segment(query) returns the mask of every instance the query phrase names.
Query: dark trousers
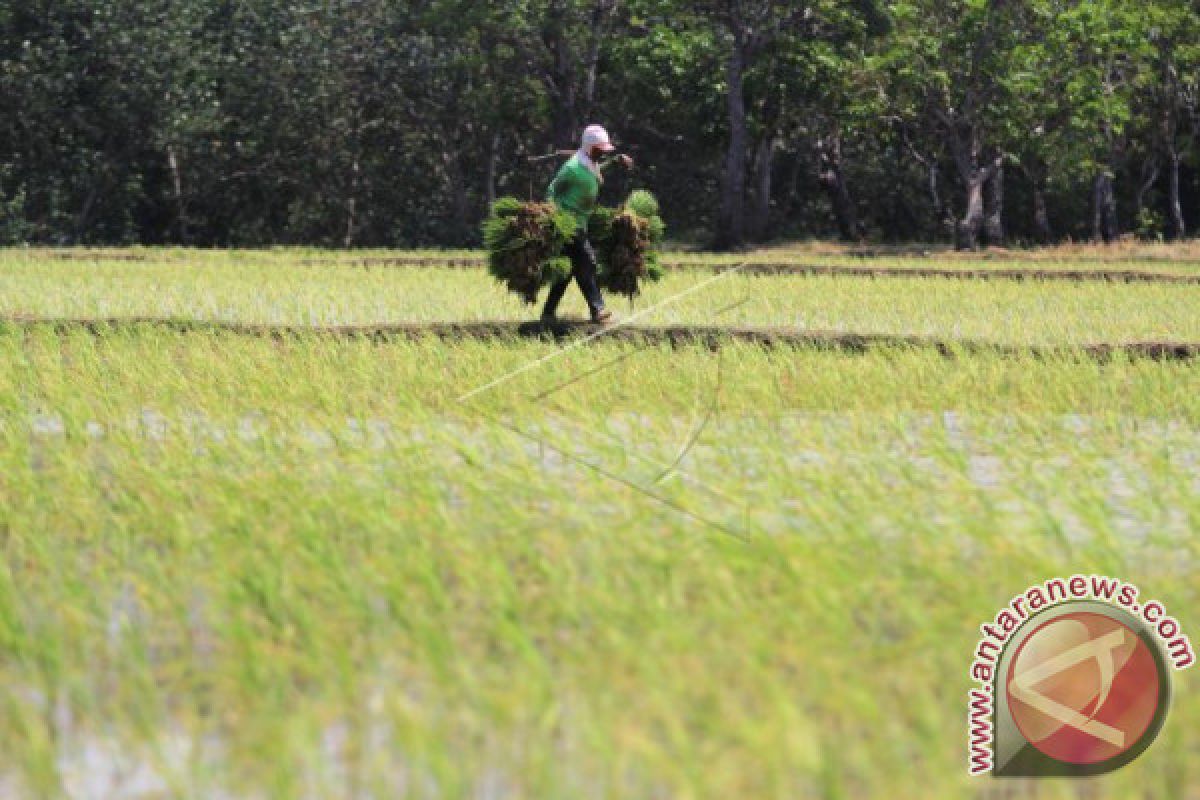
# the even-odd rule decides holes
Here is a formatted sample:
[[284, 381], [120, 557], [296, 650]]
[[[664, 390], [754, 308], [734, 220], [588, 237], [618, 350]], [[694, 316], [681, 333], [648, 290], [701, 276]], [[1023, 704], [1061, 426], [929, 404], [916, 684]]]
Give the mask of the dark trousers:
[[570, 276], [551, 285], [543, 312], [543, 316], [553, 316], [572, 279], [576, 281], [586, 301], [590, 311], [593, 315], [605, 308], [604, 300], [597, 282], [597, 259], [593, 248], [585, 232], [580, 232], [564, 249], [564, 255], [568, 256], [572, 263], [572, 271]]

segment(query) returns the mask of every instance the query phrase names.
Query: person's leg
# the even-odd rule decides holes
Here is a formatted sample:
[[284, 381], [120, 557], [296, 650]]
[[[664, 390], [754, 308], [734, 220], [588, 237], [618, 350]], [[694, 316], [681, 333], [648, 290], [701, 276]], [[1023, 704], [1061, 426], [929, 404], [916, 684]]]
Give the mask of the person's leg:
[[570, 285], [572, 277], [568, 276], [551, 284], [542, 313], [542, 319], [551, 319], [555, 317], [559, 303]]
[[597, 281], [597, 259], [593, 248], [585, 233], [581, 233], [572, 244], [571, 258], [574, 266], [573, 271], [576, 281], [586, 301], [593, 318], [605, 311], [605, 302]]

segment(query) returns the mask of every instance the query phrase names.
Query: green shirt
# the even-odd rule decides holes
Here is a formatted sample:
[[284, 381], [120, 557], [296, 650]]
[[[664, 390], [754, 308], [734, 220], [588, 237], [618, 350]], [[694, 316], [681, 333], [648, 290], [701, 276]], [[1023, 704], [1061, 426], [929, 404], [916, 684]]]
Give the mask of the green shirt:
[[580, 228], [586, 230], [589, 218], [595, 208], [600, 189], [600, 180], [590, 169], [581, 162], [577, 153], [563, 165], [550, 185], [548, 191], [548, 198], [559, 208], [572, 214]]

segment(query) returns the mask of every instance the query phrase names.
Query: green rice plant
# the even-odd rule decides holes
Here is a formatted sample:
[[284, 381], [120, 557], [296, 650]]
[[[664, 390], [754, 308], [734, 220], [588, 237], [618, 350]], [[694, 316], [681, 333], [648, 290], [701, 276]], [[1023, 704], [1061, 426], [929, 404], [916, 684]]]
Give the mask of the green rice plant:
[[620, 209], [597, 209], [589, 222], [589, 235], [596, 249], [599, 265], [599, 283], [603, 289], [632, 298], [640, 294], [644, 282], [658, 282], [664, 274], [657, 247], [665, 234], [665, 225], [658, 215], [658, 202], [650, 192], [636, 189]]
[[656, 197], [649, 191], [642, 189], [632, 191], [624, 204], [625, 208], [646, 219], [660, 217], [660, 206]]
[[[1137, 283], [1004, 281], [978, 282], [928, 278], [873, 280], [850, 277], [726, 274], [700, 291], [678, 296], [714, 278], [709, 274], [677, 270], [641, 287], [643, 303], [662, 307], [638, 320], [639, 325], [772, 327], [833, 333], [918, 335], [1016, 345], [1066, 345], [1147, 340], [1200, 342], [1200, 287]], [[303, 263], [299, 260], [239, 252], [182, 254], [148, 251], [146, 262], [60, 260], [8, 252], [0, 254], [0, 316], [91, 318], [165, 317], [285, 325], [342, 325], [525, 319], [529, 311], [500, 284], [469, 270], [441, 268], [400, 268]], [[585, 312], [580, 298], [573, 292], [564, 299], [563, 313]], [[714, 318], [714, 309], [738, 306]], [[555, 268], [565, 274], [566, 261]]]
[[[978, 626], [1026, 585], [1051, 576], [1093, 571], [1133, 579], [1193, 629], [1200, 601], [1194, 456], [1200, 446], [1200, 371], [1189, 363], [1000, 357], [884, 347], [853, 356], [813, 349], [592, 347], [562, 352], [552, 342], [376, 342], [315, 335], [277, 340], [128, 326], [98, 335], [42, 328], [0, 330], [0, 681], [0, 782], [9, 798], [103, 795], [132, 773], [150, 795], [462, 797], [499, 792], [522, 797], [974, 797], [981, 789], [965, 777], [964, 701]], [[1200, 767], [1200, 687], [1193, 671], [1176, 676], [1174, 705], [1159, 740], [1140, 760], [1088, 788], [1094, 798], [1174, 798]], [[454, 399], [534, 360], [554, 358], [465, 404]], [[1072, 798], [1077, 786], [1049, 783], [1042, 796]]]
[[[1200, 368], [1192, 362], [1021, 355], [876, 346], [855, 354], [726, 343], [721, 351], [604, 342], [565, 351], [551, 341], [379, 341], [314, 334], [261, 338], [125, 324], [94, 334], [75, 327], [0, 325], [0, 754], [0, 786], [5, 797], [104, 796], [129, 775], [158, 796], [811, 796], [972, 797], [982, 789], [965, 778], [963, 700], [978, 627], [1022, 587], [1050, 576], [1090, 572], [1123, 576], [1166, 603], [1194, 639], [1200, 600], [1196, 455], [1200, 450]], [[471, 271], [379, 269], [359, 262], [390, 255], [133, 249], [66, 260], [17, 250], [0, 253], [0, 315], [194, 318], [305, 324], [519, 319], [519, 300]], [[729, 276], [673, 301], [711, 276], [677, 272], [644, 289], [651, 325], [750, 325], [1043, 344], [1200, 338], [1200, 291], [1188, 286]], [[1095, 798], [1176, 798], [1200, 770], [1200, 687], [1194, 670], [1176, 676], [1174, 703], [1161, 737], [1142, 759], [1087, 789]], [[457, 397], [539, 362], [464, 404]], [[1073, 797], [1074, 785], [1045, 784], [1042, 797]]]
[[521, 211], [524, 205], [519, 199], [511, 196], [508, 196], [497, 199], [492, 208], [492, 216], [506, 218], [511, 218], [517, 216]]
[[483, 223], [484, 245], [488, 252], [488, 264], [491, 275], [528, 304], [534, 303], [542, 286], [565, 277], [570, 273], [569, 263], [559, 255], [575, 234], [576, 223], [571, 215], [559, 210], [551, 204], [523, 203], [508, 196], [495, 202], [490, 216]]

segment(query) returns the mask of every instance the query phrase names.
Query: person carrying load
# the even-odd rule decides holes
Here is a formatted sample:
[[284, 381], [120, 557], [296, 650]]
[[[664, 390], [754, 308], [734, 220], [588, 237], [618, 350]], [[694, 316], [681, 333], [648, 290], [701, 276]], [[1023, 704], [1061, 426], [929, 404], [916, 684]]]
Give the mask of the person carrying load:
[[[588, 222], [595, 207], [603, 181], [602, 172], [613, 160], [601, 164], [599, 159], [615, 149], [606, 130], [601, 125], [590, 125], [584, 130], [581, 148], [563, 165], [550, 185], [547, 194], [548, 200], [560, 209], [574, 215], [577, 225], [576, 235], [563, 251], [572, 261], [571, 275], [552, 283], [541, 317], [543, 323], [553, 323], [556, 319], [557, 308], [572, 279], [576, 281], [587, 303], [593, 323], [606, 324], [612, 320], [612, 312], [605, 307], [605, 302], [597, 281], [597, 262], [596, 255], [588, 236]], [[628, 155], [620, 155], [614, 160], [627, 169], [633, 168], [633, 161]]]

